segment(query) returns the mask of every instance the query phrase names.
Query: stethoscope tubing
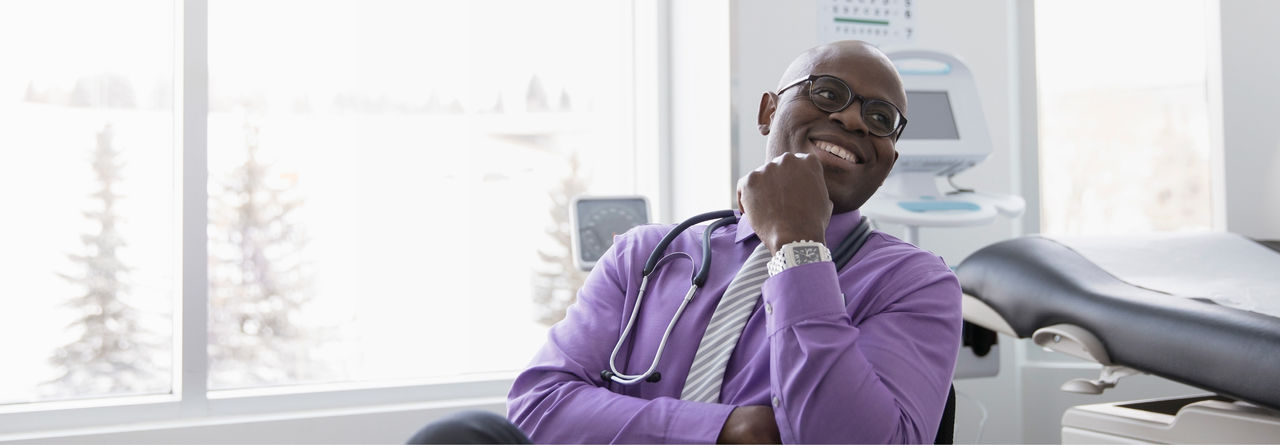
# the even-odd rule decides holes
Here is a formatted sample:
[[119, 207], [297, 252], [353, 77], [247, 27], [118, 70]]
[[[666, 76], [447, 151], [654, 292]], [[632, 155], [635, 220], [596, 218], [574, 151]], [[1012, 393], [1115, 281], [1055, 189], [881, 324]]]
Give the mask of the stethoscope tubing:
[[[705, 282], [709, 273], [711, 257], [711, 235], [716, 229], [739, 221], [733, 210], [721, 210], [697, 215], [686, 220], [672, 229], [657, 244], [647, 260], [641, 276], [642, 279], [634, 305], [627, 323], [610, 355], [609, 369], [601, 372], [602, 379], [625, 385], [631, 385], [646, 381], [657, 382], [662, 377], [656, 370], [667, 344], [670, 335], [688, 304]], [[626, 374], [619, 371], [616, 365], [616, 357], [632, 330], [642, 304], [650, 275], [663, 262], [672, 257], [663, 255], [668, 246], [683, 232], [696, 224], [719, 218], [703, 232], [703, 258], [700, 266], [691, 279], [691, 286], [665, 330], [649, 367], [641, 374]], [[838, 270], [848, 263], [869, 237], [872, 230], [867, 218], [863, 217], [853, 232], [842, 241], [832, 258]]]
[[[642, 271], [642, 280], [632, 312], [626, 326], [610, 356], [608, 372], [601, 374], [607, 379], [625, 385], [633, 384], [650, 379], [657, 382], [661, 375], [655, 372], [667, 344], [667, 340], [675, 325], [690, 301], [705, 282], [709, 273], [711, 256], [711, 234], [717, 229], [728, 224], [736, 223], [738, 219], [732, 210], [706, 212], [691, 218], [671, 230], [655, 247]], [[705, 230], [703, 238], [703, 257], [701, 266], [691, 279], [691, 286], [664, 332], [650, 366], [642, 374], [626, 374], [619, 371], [616, 366], [616, 357], [632, 328], [642, 303], [650, 274], [655, 270], [664, 257], [662, 255], [671, 242], [682, 232], [695, 224], [716, 218], [720, 218]]]

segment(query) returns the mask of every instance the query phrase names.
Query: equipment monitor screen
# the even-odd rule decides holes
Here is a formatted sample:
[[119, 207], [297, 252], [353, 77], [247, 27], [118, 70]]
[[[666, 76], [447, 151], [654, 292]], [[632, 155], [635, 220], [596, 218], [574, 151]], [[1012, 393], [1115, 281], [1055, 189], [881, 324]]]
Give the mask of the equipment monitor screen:
[[959, 138], [956, 122], [947, 91], [907, 91], [907, 99], [909, 112], [907, 116], [908, 122], [900, 139], [946, 139], [955, 140]]

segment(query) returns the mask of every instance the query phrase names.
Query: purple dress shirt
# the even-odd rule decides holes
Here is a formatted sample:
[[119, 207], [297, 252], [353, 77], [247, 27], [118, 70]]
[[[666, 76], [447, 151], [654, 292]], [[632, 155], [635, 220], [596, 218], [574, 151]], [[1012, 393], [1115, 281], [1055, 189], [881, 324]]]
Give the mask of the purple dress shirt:
[[[839, 274], [831, 262], [812, 263], [785, 270], [764, 282], [762, 299], [748, 320], [727, 366], [718, 404], [678, 400], [701, 337], [723, 292], [759, 242], [746, 216], [738, 224], [725, 226], [712, 233], [712, 271], [675, 326], [658, 367], [661, 381], [626, 385], [603, 381], [601, 374], [636, 302], [641, 271], [654, 246], [674, 226], [654, 225], [640, 226], [620, 236], [597, 263], [564, 320], [552, 327], [546, 343], [515, 381], [509, 396], [508, 417], [537, 443], [714, 443], [735, 406], [771, 405], [784, 443], [932, 443], [942, 415], [960, 343], [962, 293], [954, 274], [939, 257], [876, 231]], [[666, 251], [686, 253], [692, 260], [672, 260], [653, 271], [636, 325], [616, 357], [619, 370], [630, 375], [643, 372], [653, 360], [660, 338], [689, 288], [692, 273], [701, 260], [704, 224], [685, 231]], [[836, 246], [858, 225], [860, 211], [833, 215], [825, 237], [830, 246]]]

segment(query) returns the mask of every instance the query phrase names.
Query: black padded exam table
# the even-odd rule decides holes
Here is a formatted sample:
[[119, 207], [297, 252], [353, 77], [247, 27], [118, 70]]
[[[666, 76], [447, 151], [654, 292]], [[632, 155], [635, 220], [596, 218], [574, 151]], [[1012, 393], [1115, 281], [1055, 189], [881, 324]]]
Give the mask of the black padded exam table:
[[[987, 319], [1003, 319], [982, 326], [1026, 339], [1042, 328], [1062, 324], [1079, 326], [1099, 339], [1111, 364], [1128, 367], [1250, 403], [1280, 410], [1280, 317], [1226, 306], [1207, 298], [1181, 294], [1176, 290], [1147, 288], [1122, 280], [1061, 241], [1038, 236], [1029, 236], [993, 244], [971, 255], [955, 269], [967, 298], [977, 299], [990, 310]], [[1254, 241], [1269, 250], [1261, 249], [1262, 255], [1280, 254], [1280, 241]], [[1223, 259], [1204, 257], [1205, 264]], [[966, 320], [972, 321], [966, 306]]]

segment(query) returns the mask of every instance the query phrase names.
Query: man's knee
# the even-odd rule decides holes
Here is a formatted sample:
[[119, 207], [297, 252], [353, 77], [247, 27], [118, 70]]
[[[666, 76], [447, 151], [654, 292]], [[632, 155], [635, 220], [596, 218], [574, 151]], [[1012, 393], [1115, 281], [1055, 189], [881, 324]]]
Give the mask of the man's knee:
[[486, 411], [466, 411], [451, 415], [426, 425], [410, 438], [408, 444], [527, 444], [531, 442], [524, 433], [502, 416]]

